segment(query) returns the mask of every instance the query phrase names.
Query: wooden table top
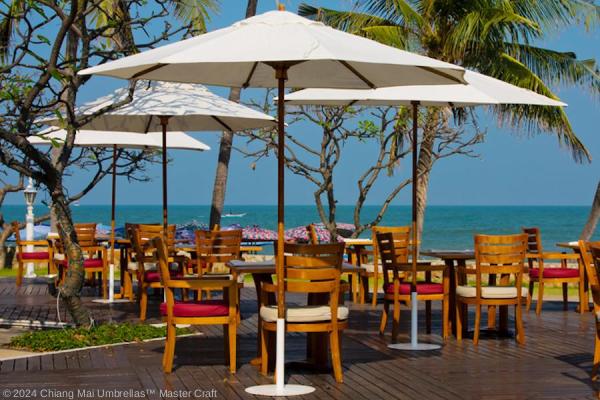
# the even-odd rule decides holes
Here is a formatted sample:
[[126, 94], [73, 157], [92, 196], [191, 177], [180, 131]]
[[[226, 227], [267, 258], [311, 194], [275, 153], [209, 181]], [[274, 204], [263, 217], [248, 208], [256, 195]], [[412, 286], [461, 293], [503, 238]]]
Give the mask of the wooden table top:
[[371, 246], [374, 244], [373, 243], [372, 239], [366, 238], [344, 238], [343, 240], [347, 247], [348, 246]]
[[420, 251], [421, 256], [422, 255], [439, 258], [444, 260], [448, 259], [461, 260], [475, 259], [475, 254], [473, 250], [436, 250], [428, 249]]
[[576, 241], [573, 241], [569, 242], [560, 242], [556, 243], [557, 248], [558, 247], [567, 248], [575, 250], [579, 250], [579, 243]]
[[[227, 266], [232, 270], [239, 273], [275, 273], [275, 262], [271, 261], [253, 262], [237, 260], [234, 260], [227, 263]], [[358, 272], [363, 270], [363, 268], [349, 263], [344, 262], [342, 265], [342, 272], [347, 273]]]

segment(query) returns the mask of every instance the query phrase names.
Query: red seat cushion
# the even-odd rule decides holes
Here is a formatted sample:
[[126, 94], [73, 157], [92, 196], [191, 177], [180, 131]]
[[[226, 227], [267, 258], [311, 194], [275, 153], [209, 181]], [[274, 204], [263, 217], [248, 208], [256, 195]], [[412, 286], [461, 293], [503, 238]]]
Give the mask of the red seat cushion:
[[[223, 300], [205, 300], [203, 301], [196, 301], [182, 302], [178, 301], [174, 304], [173, 311], [173, 315], [176, 317], [206, 317], [227, 316], [229, 313], [229, 307]], [[163, 302], [160, 306], [160, 312], [162, 316], [167, 316], [167, 304]]]
[[[579, 270], [572, 268], [544, 268], [543, 273], [543, 278], [572, 278], [579, 277]], [[529, 274], [531, 278], [539, 278], [539, 268], [533, 268], [529, 270]]]
[[49, 253], [47, 252], [23, 252], [25, 253], [21, 253], [21, 259], [26, 260], [48, 260], [49, 258]]
[[[439, 283], [417, 283], [417, 293], [426, 295], [429, 294], [443, 294], [443, 285]], [[406, 295], [410, 294], [411, 286], [409, 283], [401, 283], [399, 286], [399, 294]], [[387, 284], [385, 288], [385, 294], [394, 294], [394, 288], [393, 284]]]
[[[84, 268], [99, 268], [103, 267], [103, 260], [101, 259], [85, 259], [83, 263], [84, 264]], [[68, 267], [68, 261], [66, 260], [60, 260], [59, 264], [64, 267]]]
[[[159, 271], [153, 270], [149, 270], [151, 271], [145, 271], [144, 274], [144, 281], [147, 282], [160, 282], [160, 275]], [[178, 279], [184, 277], [181, 273], [176, 271], [172, 271], [171, 274], [171, 279]]]

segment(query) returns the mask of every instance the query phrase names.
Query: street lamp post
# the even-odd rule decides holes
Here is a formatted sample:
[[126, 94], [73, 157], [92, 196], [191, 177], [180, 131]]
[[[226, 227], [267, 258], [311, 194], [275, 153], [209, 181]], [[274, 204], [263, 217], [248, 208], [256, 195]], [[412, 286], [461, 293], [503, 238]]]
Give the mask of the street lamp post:
[[[24, 191], [25, 202], [27, 206], [26, 223], [26, 241], [34, 241], [34, 220], [33, 207], [37, 192], [34, 186], [31, 178], [29, 178], [28, 184]], [[34, 269], [34, 263], [27, 263], [27, 267], [26, 271], [25, 278], [35, 278], [36, 276]], [[27, 252], [33, 252], [34, 250], [33, 245], [27, 245]]]

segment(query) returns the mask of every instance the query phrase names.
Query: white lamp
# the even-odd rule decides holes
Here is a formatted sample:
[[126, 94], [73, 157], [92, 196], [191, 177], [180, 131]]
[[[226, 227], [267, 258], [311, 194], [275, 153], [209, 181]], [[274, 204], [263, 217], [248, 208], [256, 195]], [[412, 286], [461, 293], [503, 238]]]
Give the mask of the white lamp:
[[[37, 193], [37, 191], [34, 186], [31, 178], [29, 178], [28, 184], [24, 191], [25, 202], [27, 206], [26, 223], [26, 241], [34, 241], [34, 220], [33, 207]], [[33, 263], [27, 263], [25, 278], [35, 278], [36, 276]], [[34, 250], [33, 245], [27, 245], [27, 252], [33, 252]]]

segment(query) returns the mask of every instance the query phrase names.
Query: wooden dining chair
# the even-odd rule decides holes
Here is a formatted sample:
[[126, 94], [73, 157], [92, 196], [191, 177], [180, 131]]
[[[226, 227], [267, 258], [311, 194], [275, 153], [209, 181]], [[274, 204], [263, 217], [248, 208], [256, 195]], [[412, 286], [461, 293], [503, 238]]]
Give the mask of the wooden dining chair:
[[586, 242], [580, 239], [579, 246], [581, 259], [587, 274], [590, 289], [594, 305], [595, 335], [593, 365], [591, 375], [592, 380], [597, 380], [600, 363], [600, 241], [594, 242]]
[[[342, 331], [347, 328], [349, 309], [343, 306], [343, 292], [348, 285], [341, 285], [340, 277], [344, 250], [344, 244], [301, 245], [288, 243], [284, 245], [285, 256], [284, 261], [284, 289], [286, 293], [304, 293], [308, 295], [307, 305], [285, 305], [286, 310], [286, 332], [305, 332], [309, 333], [322, 332], [329, 334], [331, 357], [335, 380], [339, 383], [343, 382], [343, 378], [340, 343]], [[268, 335], [275, 335], [277, 318], [277, 306], [269, 303], [269, 298], [277, 295], [277, 284], [263, 283], [261, 287], [261, 299], [260, 316], [262, 320], [261, 327], [261, 370], [263, 374], [267, 374], [268, 360], [275, 354], [269, 354]]]
[[[523, 233], [512, 235], [475, 235], [474, 241], [476, 262], [474, 270], [471, 266], [459, 267], [455, 270], [456, 282], [467, 282], [466, 275], [475, 275], [475, 286], [467, 285], [458, 285], [456, 289], [456, 332], [458, 341], [462, 341], [463, 327], [469, 304], [475, 306], [475, 321], [473, 341], [476, 346], [478, 344], [480, 332], [481, 306], [502, 306], [515, 305], [516, 341], [524, 345], [525, 339], [522, 318], [522, 298], [527, 295], [527, 289], [522, 287], [522, 280], [524, 272], [524, 262], [526, 255], [528, 235]], [[490, 280], [489, 286], [483, 286], [484, 280], [484, 275], [493, 276], [501, 275], [499, 280]]]
[[[390, 303], [393, 307], [392, 344], [396, 342], [399, 330], [400, 314], [400, 301], [410, 306], [411, 298], [411, 283], [403, 282], [401, 278], [411, 275], [413, 267], [408, 258], [410, 250], [410, 230], [403, 230], [394, 232], [378, 233], [376, 237], [378, 254], [381, 259], [384, 295], [384, 302], [380, 326], [380, 336], [384, 334], [387, 325]], [[432, 265], [428, 263], [417, 263], [417, 274], [425, 275], [425, 281], [417, 281], [417, 299], [424, 301], [442, 301], [442, 335], [445, 340], [448, 336], [450, 278], [448, 266], [442, 265]], [[431, 307], [426, 307], [426, 318], [427, 332], [431, 333]], [[442, 283], [436, 283], [431, 281], [431, 272], [442, 272]]]
[[[144, 250], [146, 244], [156, 237], [163, 237], [163, 225], [132, 224], [130, 228], [131, 242], [134, 253], [134, 258], [137, 265], [136, 273], [138, 282], [138, 297], [140, 301], [140, 320], [145, 322], [147, 314], [148, 289], [162, 289], [159, 270], [156, 261], [155, 255]], [[169, 257], [169, 265], [172, 278], [178, 279], [183, 277], [182, 269], [180, 265], [173, 263], [172, 257]], [[167, 246], [168, 254], [172, 253]]]
[[[236, 370], [237, 319], [236, 314], [238, 300], [237, 293], [237, 286], [233, 280], [207, 279], [173, 279], [169, 266], [169, 258], [168, 249], [162, 238], [158, 236], [150, 241], [151, 248], [147, 246], [143, 249], [145, 254], [151, 249], [158, 266], [161, 283], [165, 291], [166, 302], [161, 303], [160, 312], [167, 325], [167, 334], [162, 362], [164, 373], [171, 373], [174, 360], [176, 337], [176, 324], [203, 325], [222, 325], [224, 334], [225, 348], [225, 358], [229, 365], [230, 372], [235, 374]], [[224, 300], [188, 301], [175, 301], [174, 289], [191, 290], [224, 290]]]
[[[96, 223], [75, 223], [73, 226], [84, 258], [83, 263], [84, 270], [87, 278], [95, 284], [96, 280], [96, 273], [100, 276], [102, 291], [102, 296], [106, 299], [108, 295], [108, 257], [106, 247], [99, 244], [96, 238]], [[55, 252], [66, 255], [64, 259], [59, 261], [55, 261], [59, 268], [59, 280], [63, 280], [66, 272], [69, 267], [69, 261], [65, 250], [60, 240], [55, 242], [56, 247]]]
[[[538, 298], [536, 306], [536, 315], [540, 316], [542, 309], [544, 286], [547, 284], [557, 284], [562, 285], [563, 299], [563, 308], [566, 312], [568, 308], [568, 287], [569, 283], [574, 283], [578, 284], [580, 304], [579, 310], [581, 314], [588, 308], [583, 304], [585, 287], [584, 278], [584, 268], [581, 264], [579, 254], [569, 254], [557, 252], [548, 252], [543, 250], [540, 231], [536, 226], [532, 228], [523, 228], [522, 231], [528, 235], [528, 243], [527, 255], [529, 279], [529, 289], [526, 306], [528, 311], [531, 305], [535, 283], [538, 283]], [[550, 267], [544, 263], [549, 260], [560, 261], [560, 267]], [[578, 268], [568, 268], [568, 261], [576, 261], [578, 264]]]
[[[48, 241], [44, 240], [31, 240], [33, 241], [22, 240], [20, 233], [19, 223], [15, 221], [11, 223], [13, 233], [15, 237], [16, 246], [15, 251], [16, 260], [18, 265], [18, 269], [16, 279], [16, 286], [21, 287], [24, 273], [24, 263], [43, 264], [47, 264], [49, 274], [55, 272], [55, 268], [53, 262], [53, 250]], [[33, 251], [27, 251], [27, 246], [34, 246]], [[41, 246], [42, 250], [39, 249]]]
[[[380, 260], [377, 244], [377, 234], [384, 233], [397, 233], [410, 235], [410, 226], [375, 226], [371, 228], [372, 234], [372, 262], [361, 262], [360, 264], [364, 269], [361, 275], [361, 301], [364, 301], [365, 294], [369, 292], [369, 279], [372, 278], [373, 285], [373, 289], [371, 301], [373, 307], [377, 306], [378, 298], [378, 293], [379, 283], [382, 279], [383, 269]], [[400, 273], [400, 280], [405, 277]]]

